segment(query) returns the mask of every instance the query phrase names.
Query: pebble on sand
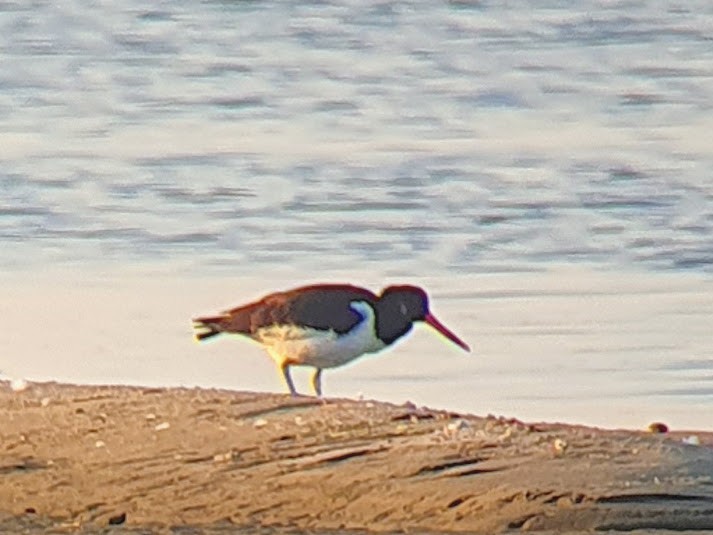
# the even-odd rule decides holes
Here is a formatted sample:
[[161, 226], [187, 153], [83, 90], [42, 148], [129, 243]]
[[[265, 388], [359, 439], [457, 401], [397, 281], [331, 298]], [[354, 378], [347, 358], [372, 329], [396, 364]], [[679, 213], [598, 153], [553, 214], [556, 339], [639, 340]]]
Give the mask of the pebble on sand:
[[262, 418], [258, 418], [260, 419], [255, 420], [253, 424], [254, 427], [257, 428], [261, 428], [266, 426], [268, 422], [264, 419]]
[[119, 525], [123, 524], [126, 520], [127, 515], [124, 511], [123, 513], [113, 516], [108, 519], [108, 524], [111, 525]]
[[668, 427], [665, 423], [659, 422], [652, 422], [647, 428], [649, 432], [654, 433], [658, 433], [662, 434], [664, 433], [668, 433], [669, 429]]

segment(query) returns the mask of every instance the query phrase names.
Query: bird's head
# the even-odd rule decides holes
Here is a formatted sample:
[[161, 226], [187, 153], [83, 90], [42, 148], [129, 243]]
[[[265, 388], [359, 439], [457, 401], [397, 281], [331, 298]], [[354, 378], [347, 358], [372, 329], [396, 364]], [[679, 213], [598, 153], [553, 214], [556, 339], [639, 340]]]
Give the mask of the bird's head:
[[469, 346], [444, 325], [430, 312], [428, 295], [421, 287], [407, 285], [394, 285], [383, 289], [377, 306], [387, 314], [382, 315], [389, 318], [391, 323], [404, 325], [406, 329], [402, 334], [406, 333], [413, 322], [420, 321], [424, 322], [436, 330], [445, 337], [466, 351], [470, 351]]

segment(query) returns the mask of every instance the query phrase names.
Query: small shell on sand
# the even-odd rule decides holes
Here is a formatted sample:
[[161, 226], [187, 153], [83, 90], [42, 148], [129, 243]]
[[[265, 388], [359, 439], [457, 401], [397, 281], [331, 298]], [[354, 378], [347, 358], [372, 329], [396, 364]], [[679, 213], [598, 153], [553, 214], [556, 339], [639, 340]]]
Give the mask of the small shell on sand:
[[469, 427], [469, 425], [465, 420], [459, 419], [454, 422], [450, 423], [449, 423], [447, 427], [449, 431], [454, 432], [460, 431]]
[[451, 422], [444, 426], [442, 432], [445, 437], [450, 438], [454, 438], [458, 436], [462, 430], [463, 432], [470, 427], [468, 423], [465, 420], [459, 419], [458, 420]]
[[165, 430], [170, 428], [170, 423], [168, 422], [163, 422], [161, 423], [156, 425], [154, 428], [156, 431], [160, 431]]
[[683, 444], [698, 446], [701, 444], [700, 438], [696, 435], [690, 435], [682, 439]]
[[10, 388], [15, 392], [20, 392], [26, 390], [29, 386], [28, 382], [23, 379], [19, 378], [17, 379], [13, 379], [10, 384]]
[[223, 462], [230, 461], [233, 457], [233, 451], [221, 454], [215, 454], [213, 457], [213, 461], [216, 462]]
[[560, 438], [556, 438], [552, 443], [551, 448], [553, 454], [558, 457], [564, 455], [569, 445], [566, 441]]

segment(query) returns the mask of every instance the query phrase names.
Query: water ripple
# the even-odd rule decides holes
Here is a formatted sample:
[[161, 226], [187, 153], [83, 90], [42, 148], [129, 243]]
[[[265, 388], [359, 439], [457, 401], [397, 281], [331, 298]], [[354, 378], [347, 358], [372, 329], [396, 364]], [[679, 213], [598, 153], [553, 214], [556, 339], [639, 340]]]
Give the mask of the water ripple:
[[135, 1], [86, 9], [79, 1], [57, 4], [0, 3], [0, 115], [3, 121], [0, 185], [0, 240], [23, 241], [22, 261], [1, 255], [0, 265], [53, 262], [143, 262], [165, 253], [174, 262], [236, 263], [248, 257], [267, 268], [290, 261], [299, 267], [352, 266], [364, 261], [388, 271], [426, 267], [440, 272], [527, 271], [553, 264], [585, 262], [608, 267], [713, 272], [713, 162], [707, 140], [713, 70], [708, 63], [713, 9], [670, 9], [662, 2], [608, 4], [604, 11], [598, 1], [542, 7], [474, 1], [411, 4], [304, 2], [287, 5], [259, 2], [179, 2], [148, 7]]

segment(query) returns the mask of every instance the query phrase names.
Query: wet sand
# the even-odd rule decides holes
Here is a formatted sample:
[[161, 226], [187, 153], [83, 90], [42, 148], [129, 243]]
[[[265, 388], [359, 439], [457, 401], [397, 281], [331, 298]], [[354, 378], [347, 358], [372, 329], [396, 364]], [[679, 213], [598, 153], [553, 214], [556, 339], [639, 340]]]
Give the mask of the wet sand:
[[[0, 475], [0, 530], [16, 532], [170, 532], [179, 533], [264, 532], [418, 532], [422, 533], [552, 531], [713, 529], [713, 434], [689, 431], [654, 434], [643, 431], [607, 430], [561, 424], [530, 424], [511, 419], [472, 416], [406, 405], [333, 399], [324, 403], [314, 399], [210, 389], [150, 388], [32, 383], [19, 393], [0, 382]], [[684, 444], [694, 434], [699, 445]]]

